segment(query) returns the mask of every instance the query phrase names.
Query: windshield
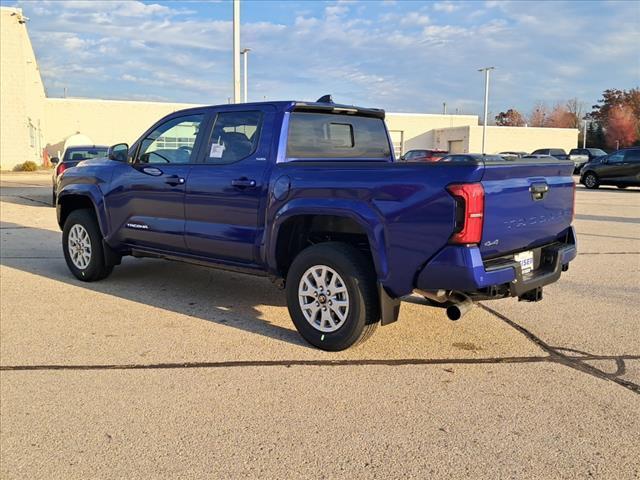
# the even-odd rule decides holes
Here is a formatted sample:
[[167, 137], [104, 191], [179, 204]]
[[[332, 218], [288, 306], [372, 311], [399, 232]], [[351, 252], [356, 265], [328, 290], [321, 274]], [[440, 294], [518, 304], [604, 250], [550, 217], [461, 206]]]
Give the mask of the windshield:
[[104, 147], [88, 148], [70, 148], [65, 152], [64, 161], [79, 161], [94, 158], [106, 156], [108, 148]]

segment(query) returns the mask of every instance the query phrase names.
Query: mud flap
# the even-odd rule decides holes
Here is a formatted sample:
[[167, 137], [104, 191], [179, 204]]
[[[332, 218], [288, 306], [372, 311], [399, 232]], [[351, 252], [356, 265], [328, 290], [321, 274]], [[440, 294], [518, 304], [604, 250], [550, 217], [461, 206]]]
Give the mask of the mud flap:
[[398, 320], [401, 302], [400, 299], [389, 296], [381, 283], [378, 283], [378, 292], [380, 304], [381, 325], [387, 325]]
[[102, 241], [103, 250], [104, 254], [105, 264], [108, 267], [120, 265], [122, 257], [121, 255], [110, 247], [104, 239]]

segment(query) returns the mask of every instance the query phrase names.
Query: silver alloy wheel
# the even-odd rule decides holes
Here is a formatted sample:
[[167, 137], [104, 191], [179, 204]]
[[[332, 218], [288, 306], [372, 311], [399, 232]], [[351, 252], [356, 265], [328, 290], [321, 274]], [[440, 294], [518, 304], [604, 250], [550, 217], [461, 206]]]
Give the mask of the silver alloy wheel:
[[585, 185], [590, 188], [593, 188], [596, 184], [596, 179], [594, 175], [592, 174], [588, 174], [585, 178]]
[[345, 282], [336, 271], [326, 265], [317, 265], [310, 268], [302, 275], [299, 285], [299, 302], [303, 315], [310, 325], [320, 332], [329, 333], [338, 330], [345, 322], [349, 313], [349, 297]]
[[92, 249], [91, 246], [91, 239], [86, 229], [81, 224], [75, 224], [70, 229], [67, 243], [69, 255], [73, 263], [78, 269], [83, 270], [87, 268], [91, 260]]

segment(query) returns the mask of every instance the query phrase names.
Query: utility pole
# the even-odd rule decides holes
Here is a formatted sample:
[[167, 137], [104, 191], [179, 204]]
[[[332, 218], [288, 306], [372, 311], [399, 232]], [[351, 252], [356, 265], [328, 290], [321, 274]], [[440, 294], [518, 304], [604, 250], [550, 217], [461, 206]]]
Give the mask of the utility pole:
[[583, 144], [582, 149], [586, 148], [586, 144], [587, 128], [587, 121], [585, 118], [583, 121]]
[[447, 113], [447, 111], [446, 102], [443, 102], [443, 115], [446, 115]]
[[240, 103], [241, 99], [240, 90], [240, 0], [233, 0], [233, 103]]
[[248, 55], [251, 50], [250, 48], [243, 48], [240, 53], [243, 55], [244, 60], [243, 71], [243, 99], [244, 103], [248, 102]]
[[488, 119], [488, 112], [489, 90], [489, 78], [491, 70], [495, 69], [495, 67], [485, 67], [478, 70], [480, 72], [485, 72], [485, 86], [484, 109], [483, 131], [482, 138], [482, 154], [485, 154], [486, 138], [486, 131]]

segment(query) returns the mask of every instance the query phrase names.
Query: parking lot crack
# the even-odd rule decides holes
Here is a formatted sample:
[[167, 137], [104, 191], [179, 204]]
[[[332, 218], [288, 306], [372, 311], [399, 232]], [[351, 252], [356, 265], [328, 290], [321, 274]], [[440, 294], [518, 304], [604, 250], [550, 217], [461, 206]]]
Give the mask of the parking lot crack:
[[[529, 330], [497, 311], [483, 304], [479, 304], [480, 308], [492, 314], [522, 334], [548, 354], [548, 360], [604, 380], [611, 381], [640, 395], [640, 385], [619, 377], [626, 371], [625, 360], [640, 360], [640, 355], [625, 355], [599, 356], [573, 350], [562, 347], [555, 347], [550, 345]], [[585, 362], [588, 360], [614, 360], [617, 368], [616, 372], [609, 374], [600, 370]], [[562, 353], [563, 351], [579, 353], [579, 356], [572, 356]]]

